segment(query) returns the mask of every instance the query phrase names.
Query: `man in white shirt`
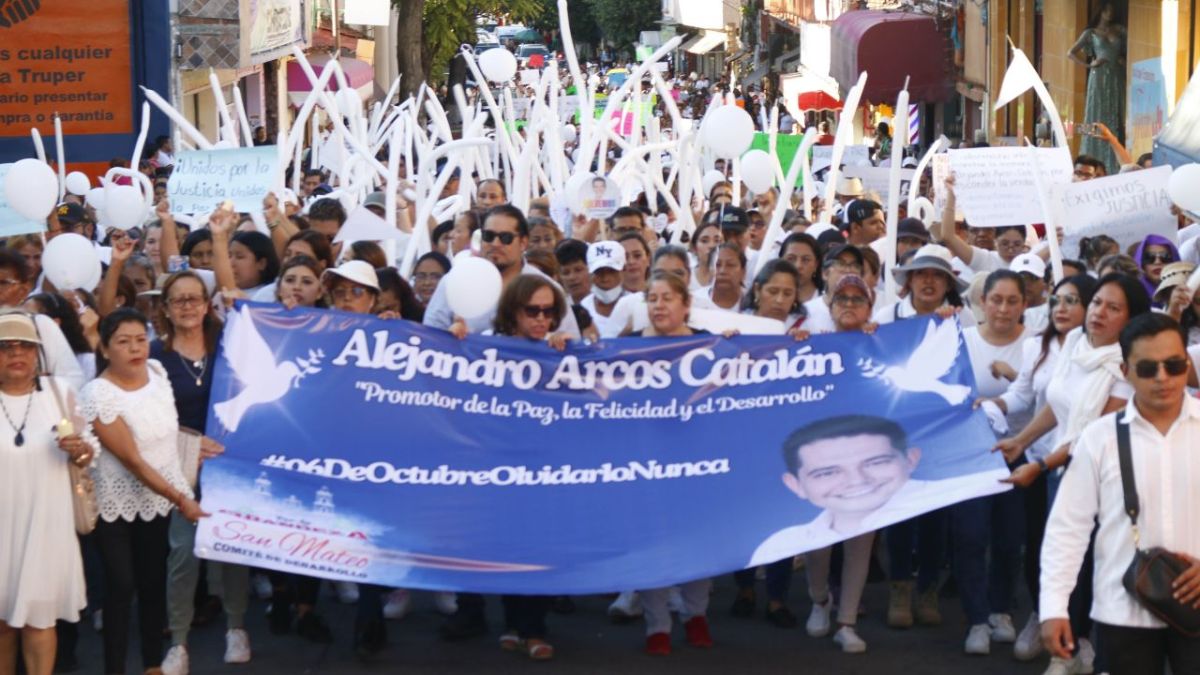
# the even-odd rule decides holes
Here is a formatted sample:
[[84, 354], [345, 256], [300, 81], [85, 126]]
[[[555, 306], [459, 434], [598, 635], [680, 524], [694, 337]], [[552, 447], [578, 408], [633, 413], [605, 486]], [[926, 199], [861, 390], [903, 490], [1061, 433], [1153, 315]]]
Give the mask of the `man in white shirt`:
[[[482, 229], [482, 256], [494, 264], [501, 274], [502, 283], [506, 284], [521, 274], [533, 274], [549, 278], [535, 266], [526, 264], [523, 257], [528, 244], [528, 223], [522, 211], [508, 204], [494, 207], [487, 212]], [[440, 282], [426, 309], [423, 321], [424, 325], [445, 330], [449, 329], [456, 319], [446, 297], [447, 284]], [[492, 308], [489, 312], [474, 318], [464, 318], [469, 333], [478, 333], [491, 328], [496, 309]], [[573, 340], [580, 337], [579, 328], [573, 312], [567, 312], [560, 327], [561, 331], [567, 333]], [[562, 294], [562, 288], [552, 280], [555, 289]], [[569, 298], [563, 295], [569, 307]]]
[[1175, 594], [1179, 602], [1200, 609], [1200, 489], [1200, 453], [1200, 401], [1185, 394], [1188, 366], [1184, 337], [1177, 322], [1162, 313], [1147, 313], [1133, 319], [1121, 333], [1122, 369], [1135, 393], [1122, 412], [1129, 428], [1134, 479], [1139, 499], [1138, 542], [1126, 512], [1117, 440], [1115, 412], [1088, 424], [1074, 445], [1071, 464], [1064, 475], [1047, 524], [1041, 556], [1041, 594], [1039, 600], [1043, 641], [1053, 656], [1069, 660], [1076, 644], [1066, 609], [1095, 524], [1093, 601], [1090, 616], [1096, 623], [1099, 648], [1111, 675], [1162, 673], [1168, 660], [1174, 673], [1200, 673], [1200, 640], [1189, 638], [1160, 621], [1125, 590], [1122, 580], [1136, 548], [1162, 547], [1184, 558], [1191, 566], [1176, 579]]
[[[55, 376], [63, 378], [77, 391], [84, 385], [84, 373], [74, 353], [62, 332], [54, 320], [43, 314], [36, 314], [33, 319], [40, 338], [45, 361], [44, 370]], [[33, 280], [29, 278], [29, 271], [24, 259], [21, 255], [9, 249], [0, 249], [0, 309], [11, 309], [20, 308], [32, 287]]]
[[619, 243], [608, 240], [589, 244], [587, 256], [588, 269], [592, 279], [591, 293], [580, 302], [581, 306], [589, 312], [600, 336], [604, 338], [617, 337], [625, 327], [625, 322], [617, 320], [614, 310], [618, 302], [626, 293], [622, 286], [622, 274], [626, 261], [625, 248]]

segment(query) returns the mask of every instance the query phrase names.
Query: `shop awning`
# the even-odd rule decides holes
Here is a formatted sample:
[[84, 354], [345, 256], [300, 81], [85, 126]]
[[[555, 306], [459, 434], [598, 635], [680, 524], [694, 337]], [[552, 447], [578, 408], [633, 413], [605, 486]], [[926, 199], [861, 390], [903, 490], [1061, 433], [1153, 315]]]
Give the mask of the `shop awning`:
[[695, 54], [703, 54], [707, 53], [717, 46], [725, 43], [726, 39], [726, 34], [722, 31], [716, 31], [706, 30], [684, 43], [681, 48], [690, 53]]
[[952, 83], [948, 71], [947, 43], [932, 17], [911, 13], [860, 10], [843, 13], [832, 25], [831, 74], [845, 92], [852, 89], [862, 71], [869, 73], [863, 99], [876, 103], [894, 103], [908, 76], [910, 101], [938, 102], [948, 100], [952, 91]]
[[1200, 162], [1200, 71], [1194, 75], [1177, 103], [1173, 113], [1162, 130], [1154, 140], [1153, 161], [1154, 166], [1165, 165], [1176, 167], [1184, 164]]
[[788, 102], [795, 102], [797, 110], [802, 112], [809, 111], [819, 111], [842, 110], [842, 104], [838, 95], [836, 83], [826, 77], [809, 73], [800, 73], [781, 77], [780, 85], [782, 94]]
[[[346, 77], [349, 88], [356, 90], [364, 101], [373, 96], [374, 82], [374, 69], [372, 65], [361, 60], [349, 57], [340, 57], [339, 64]], [[301, 105], [313, 87], [298, 61], [289, 61], [287, 66], [288, 88], [289, 99], [293, 105]], [[316, 76], [320, 77], [331, 60], [331, 56], [324, 54], [317, 54], [309, 57], [309, 61]], [[340, 89], [338, 78], [335, 74], [330, 79], [327, 89], [332, 92]]]

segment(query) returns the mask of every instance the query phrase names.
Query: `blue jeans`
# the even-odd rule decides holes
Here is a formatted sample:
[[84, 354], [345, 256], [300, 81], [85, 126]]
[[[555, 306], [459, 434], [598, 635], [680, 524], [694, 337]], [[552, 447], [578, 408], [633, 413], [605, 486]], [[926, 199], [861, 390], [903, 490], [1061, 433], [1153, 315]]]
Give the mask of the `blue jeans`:
[[947, 527], [947, 509], [940, 509], [890, 526], [885, 530], [889, 561], [889, 581], [910, 581], [914, 572], [914, 548], [916, 552], [917, 574], [917, 590], [922, 593], [935, 585], [945, 561], [945, 543]]
[[[1021, 548], [1024, 541], [1024, 496], [1018, 489], [999, 494], [973, 499], [950, 507], [950, 526], [954, 573], [957, 581], [964, 611], [970, 625], [986, 624], [990, 613], [1011, 613], [1018, 573], [1021, 568]], [[988, 551], [991, 546], [990, 565]]]

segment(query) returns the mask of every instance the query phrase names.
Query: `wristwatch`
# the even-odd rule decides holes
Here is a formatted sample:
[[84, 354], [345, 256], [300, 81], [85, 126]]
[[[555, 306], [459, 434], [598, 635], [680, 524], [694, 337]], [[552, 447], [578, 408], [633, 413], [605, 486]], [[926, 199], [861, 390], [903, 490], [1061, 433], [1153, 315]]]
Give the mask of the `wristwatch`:
[[1044, 458], [1037, 458], [1036, 463], [1042, 473], [1048, 473], [1048, 466]]

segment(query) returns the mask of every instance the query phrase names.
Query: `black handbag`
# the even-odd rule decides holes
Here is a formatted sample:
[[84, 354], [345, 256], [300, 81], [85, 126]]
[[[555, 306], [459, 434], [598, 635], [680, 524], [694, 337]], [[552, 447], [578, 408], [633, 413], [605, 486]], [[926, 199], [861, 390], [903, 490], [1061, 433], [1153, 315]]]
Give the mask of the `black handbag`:
[[1123, 411], [1116, 416], [1119, 461], [1124, 495], [1125, 511], [1131, 521], [1135, 550], [1134, 557], [1123, 577], [1123, 586], [1146, 609], [1173, 629], [1190, 638], [1200, 637], [1200, 610], [1180, 602], [1173, 597], [1172, 582], [1191, 565], [1187, 560], [1161, 547], [1141, 549], [1137, 520], [1140, 510], [1131, 454], [1130, 430]]

